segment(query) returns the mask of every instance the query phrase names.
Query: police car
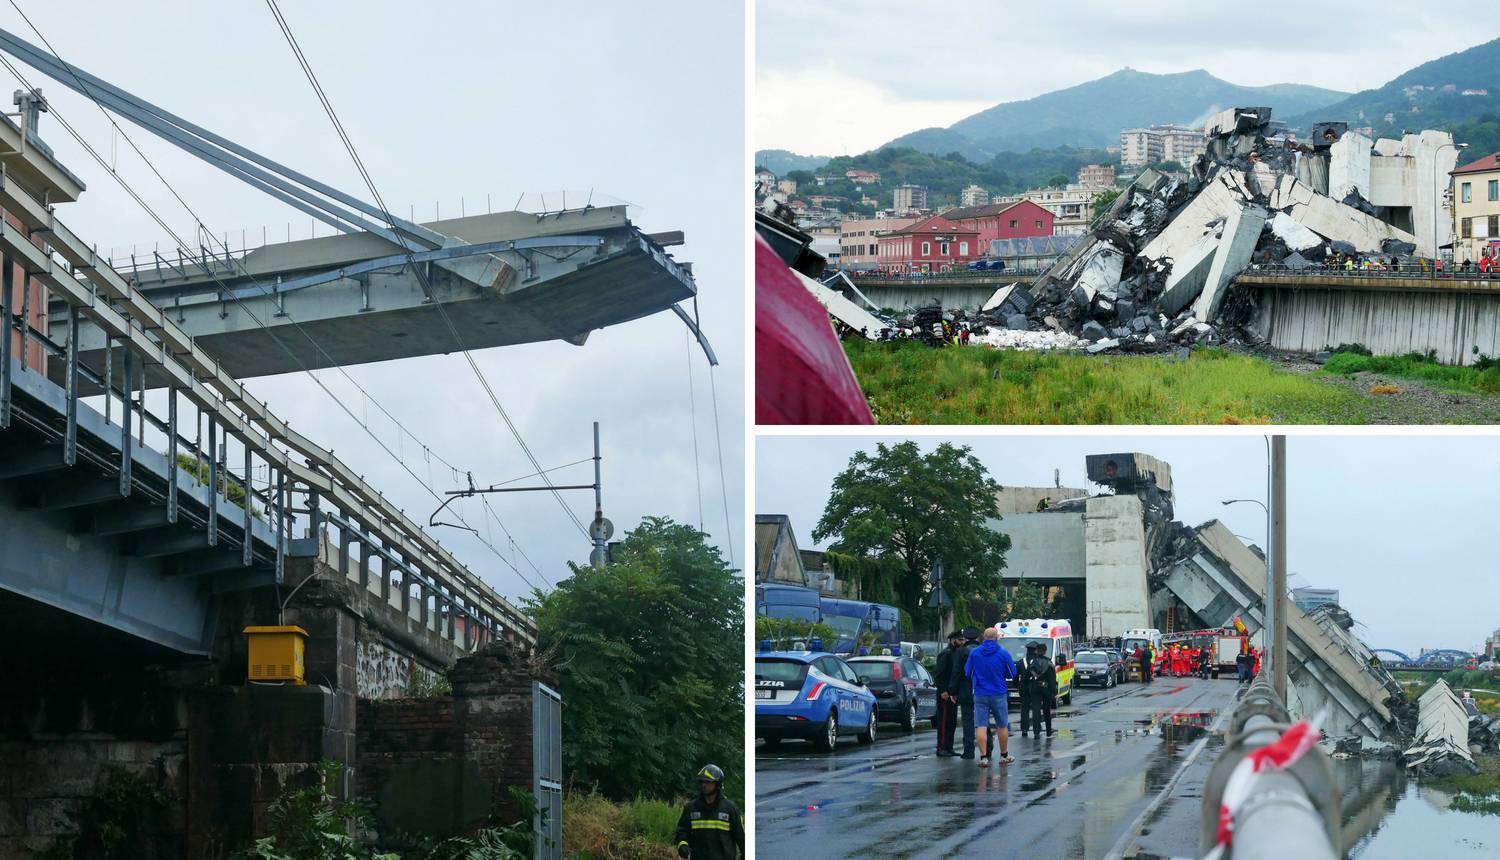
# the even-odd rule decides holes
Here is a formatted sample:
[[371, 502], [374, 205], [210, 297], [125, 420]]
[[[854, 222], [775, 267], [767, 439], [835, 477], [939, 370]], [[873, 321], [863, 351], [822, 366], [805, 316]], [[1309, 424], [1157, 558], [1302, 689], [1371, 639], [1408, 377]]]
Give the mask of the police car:
[[766, 747], [774, 747], [787, 738], [810, 740], [818, 750], [832, 751], [841, 735], [853, 733], [860, 744], [872, 744], [876, 735], [876, 698], [859, 679], [854, 669], [840, 656], [823, 651], [821, 641], [813, 639], [809, 651], [772, 651], [769, 642], [762, 642], [755, 659], [756, 737], [765, 741]]

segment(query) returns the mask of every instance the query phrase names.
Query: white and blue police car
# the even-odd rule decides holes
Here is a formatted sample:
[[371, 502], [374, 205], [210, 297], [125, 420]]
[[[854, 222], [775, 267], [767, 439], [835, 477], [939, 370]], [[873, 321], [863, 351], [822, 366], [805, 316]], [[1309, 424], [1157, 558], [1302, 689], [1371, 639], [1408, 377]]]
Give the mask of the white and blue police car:
[[818, 750], [833, 751], [841, 734], [854, 734], [860, 744], [872, 744], [876, 735], [876, 698], [860, 680], [852, 667], [841, 656], [823, 651], [821, 640], [812, 639], [808, 650], [772, 651], [770, 641], [761, 641], [755, 660], [756, 737], [772, 748], [787, 738], [810, 740]]

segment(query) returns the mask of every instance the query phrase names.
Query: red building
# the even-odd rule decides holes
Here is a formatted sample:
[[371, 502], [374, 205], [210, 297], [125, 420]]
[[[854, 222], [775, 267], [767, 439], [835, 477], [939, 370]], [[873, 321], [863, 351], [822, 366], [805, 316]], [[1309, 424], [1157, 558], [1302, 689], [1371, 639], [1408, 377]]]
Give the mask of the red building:
[[1054, 213], [1029, 200], [959, 208], [946, 211], [941, 215], [948, 220], [978, 233], [981, 255], [988, 252], [990, 240], [1052, 236], [1054, 228]]
[[977, 259], [983, 255], [978, 231], [938, 215], [930, 217], [904, 228], [879, 237], [879, 265], [883, 268], [903, 273], [944, 271]]

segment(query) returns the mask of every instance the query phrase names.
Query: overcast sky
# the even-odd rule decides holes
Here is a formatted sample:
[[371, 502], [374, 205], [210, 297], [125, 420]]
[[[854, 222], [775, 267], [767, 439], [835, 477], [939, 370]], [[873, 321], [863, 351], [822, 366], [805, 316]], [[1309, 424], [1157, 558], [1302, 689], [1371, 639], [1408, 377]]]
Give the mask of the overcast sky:
[[821, 0], [759, 0], [756, 5], [756, 92], [753, 133], [755, 149], [780, 148], [803, 154], [837, 155], [862, 153], [909, 131], [947, 125], [1000, 102], [1022, 100], [1103, 77], [1124, 67], [1161, 74], [1203, 68], [1225, 81], [1248, 86], [1295, 82], [1351, 92], [1378, 87], [1414, 66], [1495, 38], [1500, 26], [1464, 4], [1416, 4], [1401, 0], [1332, 0], [1311, 4], [1202, 3], [1195, 0], [1151, 0], [1114, 4], [1075, 0], [1002, 4], [985, 0]]
[[[645, 231], [685, 230], [688, 242], [672, 254], [694, 264], [704, 325], [723, 363], [715, 372], [727, 489], [720, 484], [710, 386], [704, 360], [671, 312], [594, 333], [583, 348], [556, 342], [476, 352], [479, 365], [544, 467], [591, 456], [591, 421], [602, 421], [605, 513], [622, 533], [650, 514], [700, 523], [695, 474], [701, 479], [703, 527], [727, 553], [725, 489], [737, 566], [743, 562], [743, 290], [746, 203], [735, 197], [744, 187], [744, 12], [740, 3], [658, 2], [648, 11], [630, 4], [454, 2], [433, 6], [364, 1], [280, 4], [388, 206], [419, 221], [485, 211], [513, 207], [523, 192], [522, 209], [558, 208], [568, 188], [568, 203], [629, 201], [632, 220]], [[63, 59], [244, 145], [347, 191], [368, 195], [263, 2], [96, 2], [20, 0], [20, 5]], [[439, 356], [349, 368], [351, 375], [436, 452], [489, 484], [533, 471], [459, 355]], [[42, 136], [89, 187], [81, 201], [58, 208], [59, 219], [101, 249], [172, 242], [58, 124], [58, 114], [76, 127], [181, 235], [193, 236], [193, 220], [88, 101], [18, 65], [49, 96], [57, 115], [42, 117]], [[249, 389], [424, 523], [435, 505], [425, 490], [302, 374], [252, 380]], [[307, 237], [310, 219], [124, 122], [120, 123], [216, 234], [241, 234]], [[546, 494], [507, 494], [494, 498], [495, 509], [527, 556], [554, 583], [565, 575], [565, 561], [586, 562], [590, 546]], [[443, 528], [438, 537], [505, 595], [530, 590], [502, 561], [461, 532]], [[455, 480], [370, 404], [371, 427], [419, 474], [446, 490]], [[357, 391], [332, 369], [319, 374], [358, 414], [366, 411]], [[34, 44], [40, 40], [7, 4], [0, 25]], [[589, 492], [563, 494], [583, 522], [593, 515]], [[590, 483], [587, 465], [554, 474], [558, 483]], [[508, 556], [509, 544], [493, 524], [488, 529]], [[478, 525], [483, 513], [470, 502], [467, 519]], [[532, 581], [539, 579], [523, 559], [517, 562]]]
[[[1500, 495], [1500, 437], [1299, 436], [1288, 439], [1288, 584], [1340, 589], [1342, 603], [1360, 624], [1356, 629], [1371, 647], [1390, 647], [1413, 654], [1422, 647], [1453, 647], [1475, 652], [1500, 624], [1500, 607], [1495, 525]], [[1053, 469], [1060, 469], [1062, 486], [1100, 490], [1086, 483], [1084, 465], [1087, 454], [1144, 452], [1172, 465], [1176, 519], [1192, 526], [1217, 518], [1248, 541], [1265, 547], [1265, 515], [1256, 504], [1220, 505], [1221, 499], [1265, 497], [1266, 444], [1262, 436], [1068, 436], [952, 437], [952, 441], [970, 446], [1001, 486], [1053, 486]], [[801, 548], [815, 548], [811, 533], [827, 501], [830, 484], [856, 450], [874, 451], [877, 442], [895, 443], [899, 438], [762, 437], [757, 442], [756, 513], [788, 513]], [[929, 451], [944, 439], [923, 436], [920, 447]]]

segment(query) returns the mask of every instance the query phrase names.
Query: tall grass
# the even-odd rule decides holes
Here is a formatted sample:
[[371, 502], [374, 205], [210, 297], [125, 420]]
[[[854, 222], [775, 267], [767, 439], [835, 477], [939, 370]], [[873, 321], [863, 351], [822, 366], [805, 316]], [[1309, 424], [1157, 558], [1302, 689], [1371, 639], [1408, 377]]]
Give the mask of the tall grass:
[[598, 795], [581, 792], [571, 792], [564, 795], [563, 838], [565, 857], [597, 860], [675, 860], [674, 832], [683, 804], [643, 798], [620, 804]]
[[1335, 352], [1324, 365], [1325, 372], [1346, 375], [1365, 371], [1427, 382], [1446, 390], [1458, 393], [1500, 394], [1500, 367], [1492, 361], [1482, 361], [1474, 366], [1458, 366], [1441, 364], [1431, 357], [1420, 353], [1409, 353], [1399, 356], [1372, 356], [1351, 352]]
[[854, 370], [880, 423], [1131, 424], [1363, 423], [1369, 410], [1356, 392], [1279, 370], [1267, 362], [1217, 349], [1199, 350], [1183, 361], [1164, 356], [1103, 356], [965, 348], [933, 349], [914, 342], [887, 344], [852, 341], [845, 345]]

